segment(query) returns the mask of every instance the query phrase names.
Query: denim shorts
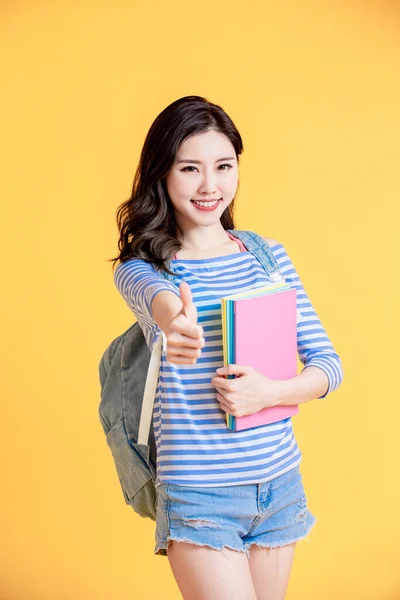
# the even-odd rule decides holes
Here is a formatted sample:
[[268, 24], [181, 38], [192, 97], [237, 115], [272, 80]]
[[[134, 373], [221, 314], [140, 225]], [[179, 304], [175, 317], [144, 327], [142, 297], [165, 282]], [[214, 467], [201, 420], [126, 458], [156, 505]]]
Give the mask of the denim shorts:
[[281, 475], [263, 483], [208, 487], [190, 486], [168, 483], [161, 483], [157, 487], [155, 547], [154, 554], [166, 556], [170, 540], [183, 541], [220, 550], [224, 547], [243, 552], [249, 558], [249, 547], [253, 544], [262, 547], [272, 548], [296, 542], [307, 536], [317, 519], [308, 509], [299, 464]]

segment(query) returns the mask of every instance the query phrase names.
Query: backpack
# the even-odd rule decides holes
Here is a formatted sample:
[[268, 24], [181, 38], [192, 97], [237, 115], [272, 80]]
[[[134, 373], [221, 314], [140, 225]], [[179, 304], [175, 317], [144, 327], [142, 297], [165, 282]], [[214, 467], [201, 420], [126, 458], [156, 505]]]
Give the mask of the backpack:
[[[150, 352], [139, 324], [136, 322], [112, 341], [103, 354], [99, 364], [99, 374], [101, 390], [101, 398], [99, 408], [99, 417], [113, 458], [125, 501], [140, 516], [156, 520], [156, 448], [152, 417], [155, 393], [157, 386], [163, 339], [163, 331]], [[247, 250], [253, 253], [261, 264], [271, 280], [280, 280], [279, 266], [267, 242], [255, 232], [234, 229], [228, 231], [243, 242]], [[159, 274], [173, 283], [173, 277], [161, 270]], [[166, 262], [170, 269], [170, 261]]]

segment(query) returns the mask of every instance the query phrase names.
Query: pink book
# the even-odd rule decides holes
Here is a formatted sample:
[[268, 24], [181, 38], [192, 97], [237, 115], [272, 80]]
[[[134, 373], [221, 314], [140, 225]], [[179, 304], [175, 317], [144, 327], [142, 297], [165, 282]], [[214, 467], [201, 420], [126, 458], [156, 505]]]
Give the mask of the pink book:
[[[270, 379], [283, 380], [292, 378], [297, 375], [297, 318], [296, 289], [291, 288], [279, 292], [242, 299], [238, 299], [234, 301], [235, 337], [235, 364], [251, 366]], [[240, 417], [234, 417], [234, 430], [238, 431], [275, 422], [292, 416], [298, 413], [298, 405], [284, 405], [265, 408], [258, 412]]]

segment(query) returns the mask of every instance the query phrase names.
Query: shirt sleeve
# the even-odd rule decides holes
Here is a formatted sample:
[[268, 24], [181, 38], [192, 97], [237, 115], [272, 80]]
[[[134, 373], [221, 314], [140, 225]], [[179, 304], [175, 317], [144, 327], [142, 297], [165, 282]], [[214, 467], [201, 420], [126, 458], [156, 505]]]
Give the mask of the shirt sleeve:
[[299, 317], [297, 328], [297, 346], [299, 358], [304, 366], [303, 370], [311, 366], [321, 368], [327, 375], [329, 382], [327, 391], [317, 399], [323, 399], [331, 392], [338, 388], [343, 379], [343, 370], [340, 358], [334, 348], [304, 288], [296, 269], [285, 248], [282, 244], [277, 244], [271, 248], [280, 268], [280, 272], [291, 287], [296, 289], [297, 301], [297, 309]]
[[142, 259], [137, 258], [133, 258], [117, 266], [114, 273], [114, 280], [116, 287], [135, 316], [146, 338], [147, 343], [150, 349], [157, 340], [161, 331], [155, 321], [151, 306], [153, 300], [158, 293], [164, 290], [172, 291], [180, 298], [179, 290], [176, 285], [165, 279], [158, 273], [152, 264]]

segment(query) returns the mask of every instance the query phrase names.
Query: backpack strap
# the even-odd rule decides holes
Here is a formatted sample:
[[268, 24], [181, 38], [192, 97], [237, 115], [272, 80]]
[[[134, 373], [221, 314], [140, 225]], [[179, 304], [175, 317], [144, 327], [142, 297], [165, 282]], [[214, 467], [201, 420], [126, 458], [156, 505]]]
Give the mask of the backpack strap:
[[[163, 331], [161, 331], [158, 339], [153, 346], [150, 357], [142, 403], [142, 407], [138, 433], [138, 443], [148, 444], [149, 433], [152, 419], [154, 401], [158, 380], [162, 349], [165, 337]], [[159, 275], [173, 284], [173, 276], [162, 270], [158, 270]], [[170, 261], [167, 261], [168, 268], [170, 268]]]
[[163, 333], [162, 331], [157, 341], [153, 346], [150, 357], [143, 396], [138, 433], [138, 443], [148, 445], [148, 442], [154, 404], [154, 401], [158, 379], [161, 357], [163, 338]]
[[[232, 230], [228, 230], [232, 235], [239, 238], [243, 242], [247, 249], [253, 253], [262, 265], [267, 274], [274, 280], [278, 278], [272, 274], [279, 273], [280, 268], [270, 247], [266, 241], [261, 236], [254, 232], [245, 230], [238, 230], [234, 229]], [[280, 275], [279, 279], [281, 279]]]

